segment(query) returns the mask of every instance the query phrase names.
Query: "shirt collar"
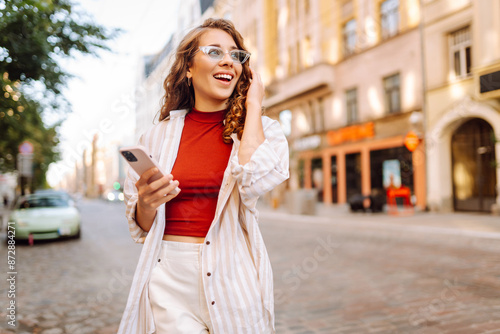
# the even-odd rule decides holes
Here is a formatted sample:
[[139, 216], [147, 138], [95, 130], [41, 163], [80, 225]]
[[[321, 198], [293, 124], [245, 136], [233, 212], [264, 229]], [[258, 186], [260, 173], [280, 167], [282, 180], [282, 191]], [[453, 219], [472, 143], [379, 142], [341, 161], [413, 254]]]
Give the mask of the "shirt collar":
[[180, 110], [174, 110], [170, 111], [170, 119], [174, 119], [178, 117], [182, 117], [186, 115], [188, 111], [187, 109], [184, 109]]

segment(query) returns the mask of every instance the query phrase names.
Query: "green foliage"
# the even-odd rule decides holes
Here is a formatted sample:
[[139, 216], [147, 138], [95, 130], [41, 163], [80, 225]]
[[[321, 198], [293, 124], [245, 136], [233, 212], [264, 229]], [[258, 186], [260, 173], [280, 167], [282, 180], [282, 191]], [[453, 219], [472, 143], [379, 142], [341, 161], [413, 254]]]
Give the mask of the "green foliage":
[[70, 56], [77, 52], [88, 54], [94, 54], [99, 49], [106, 49], [104, 42], [116, 32], [108, 33], [103, 27], [92, 25], [83, 13], [74, 13], [71, 2], [64, 0], [11, 0], [4, 3], [4, 8], [0, 10], [0, 61], [0, 73], [8, 73], [9, 79], [15, 81], [29, 82], [34, 80], [42, 82], [48, 90], [58, 94], [69, 75], [58, 66], [57, 60]]
[[34, 147], [33, 165], [34, 171], [33, 180], [33, 187], [38, 188], [46, 184], [45, 176], [49, 165], [57, 160], [59, 156], [55, 149], [58, 143], [56, 128], [59, 124], [54, 125], [50, 127], [45, 126], [38, 111], [41, 109], [40, 104], [21, 94], [14, 85], [5, 85], [5, 80], [3, 80], [0, 92], [12, 91], [12, 96], [19, 96], [18, 100], [10, 103], [8, 108], [0, 107], [0, 152], [2, 152], [0, 160], [0, 172], [5, 172], [15, 170], [19, 145], [26, 140], [32, 143]]
[[117, 34], [117, 30], [109, 31], [92, 23], [90, 18], [83, 13], [75, 11], [72, 2], [65, 0], [0, 0], [0, 172], [16, 170], [16, 159], [19, 144], [28, 139], [34, 146], [34, 187], [46, 186], [45, 175], [50, 163], [56, 161], [59, 157], [55, 149], [58, 142], [57, 135], [57, 124], [45, 125], [42, 117], [45, 112], [56, 113], [66, 112], [67, 105], [60, 93], [70, 75], [59, 66], [59, 60], [73, 56], [77, 53], [95, 55], [98, 50], [102, 49], [106, 50], [105, 41]]

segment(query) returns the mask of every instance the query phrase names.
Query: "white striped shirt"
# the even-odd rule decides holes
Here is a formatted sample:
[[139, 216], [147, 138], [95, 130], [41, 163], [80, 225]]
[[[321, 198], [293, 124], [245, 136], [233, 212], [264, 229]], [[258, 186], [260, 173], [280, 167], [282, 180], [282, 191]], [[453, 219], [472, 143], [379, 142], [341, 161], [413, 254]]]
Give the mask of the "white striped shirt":
[[[262, 119], [265, 140], [252, 155], [250, 161], [244, 165], [240, 165], [238, 159], [239, 141], [236, 135], [232, 133], [233, 145], [228, 165], [225, 170], [217, 204], [216, 213], [201, 249], [201, 273], [210, 272], [210, 276], [202, 274], [202, 279], [214, 334], [254, 333], [259, 334], [275, 333], [274, 324], [274, 304], [272, 271], [269, 259], [257, 221], [258, 215], [256, 204], [259, 196], [269, 191], [289, 177], [289, 161], [288, 144], [278, 122], [263, 115]], [[129, 168], [124, 188], [126, 211], [130, 232], [135, 242], [144, 243], [134, 276], [127, 303], [118, 332], [120, 334], [134, 334], [155, 333], [155, 327], [148, 294], [148, 283], [151, 271], [159, 256], [165, 223], [165, 204], [159, 207], [153, 224], [149, 232], [145, 232], [135, 221], [135, 209], [138, 198], [136, 183], [140, 176]], [[187, 110], [170, 111], [170, 117], [155, 125], [142, 135], [139, 141], [159, 163], [163, 171], [170, 174], [177, 155]]]

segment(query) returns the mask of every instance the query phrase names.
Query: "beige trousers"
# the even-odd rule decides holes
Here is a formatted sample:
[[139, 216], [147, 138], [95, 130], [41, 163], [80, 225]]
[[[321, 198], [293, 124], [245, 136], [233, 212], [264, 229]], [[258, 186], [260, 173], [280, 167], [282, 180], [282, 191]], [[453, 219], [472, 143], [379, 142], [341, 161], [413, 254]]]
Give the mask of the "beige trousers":
[[149, 297], [153, 313], [156, 330], [156, 334], [206, 334], [211, 332], [210, 320], [200, 272], [200, 250], [201, 244], [166, 241], [162, 240], [160, 256], [151, 274], [149, 285]]

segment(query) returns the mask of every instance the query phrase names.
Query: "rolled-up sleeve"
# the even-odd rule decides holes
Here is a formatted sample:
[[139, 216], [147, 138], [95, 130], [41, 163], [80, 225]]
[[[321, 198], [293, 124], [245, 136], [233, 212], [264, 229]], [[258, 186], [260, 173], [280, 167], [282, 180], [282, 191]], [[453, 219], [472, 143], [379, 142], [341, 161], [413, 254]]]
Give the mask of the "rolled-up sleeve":
[[[148, 233], [142, 229], [136, 221], [135, 215], [136, 213], [136, 207], [138, 200], [138, 193], [137, 188], [135, 185], [140, 177], [133, 169], [128, 166], [128, 170], [126, 178], [124, 182], [124, 198], [126, 205], [126, 216], [128, 223], [129, 230], [133, 239], [137, 243], [144, 243], [146, 237]], [[143, 135], [139, 140], [139, 144], [143, 146]]]
[[289, 177], [289, 156], [288, 143], [279, 123], [264, 117], [263, 121], [268, 124], [264, 128], [265, 141], [255, 150], [248, 162], [244, 165], [239, 164], [238, 154], [235, 154], [230, 161], [230, 167], [233, 177], [237, 180], [237, 184], [242, 201], [250, 210], [254, 210], [259, 197], [271, 190]]

